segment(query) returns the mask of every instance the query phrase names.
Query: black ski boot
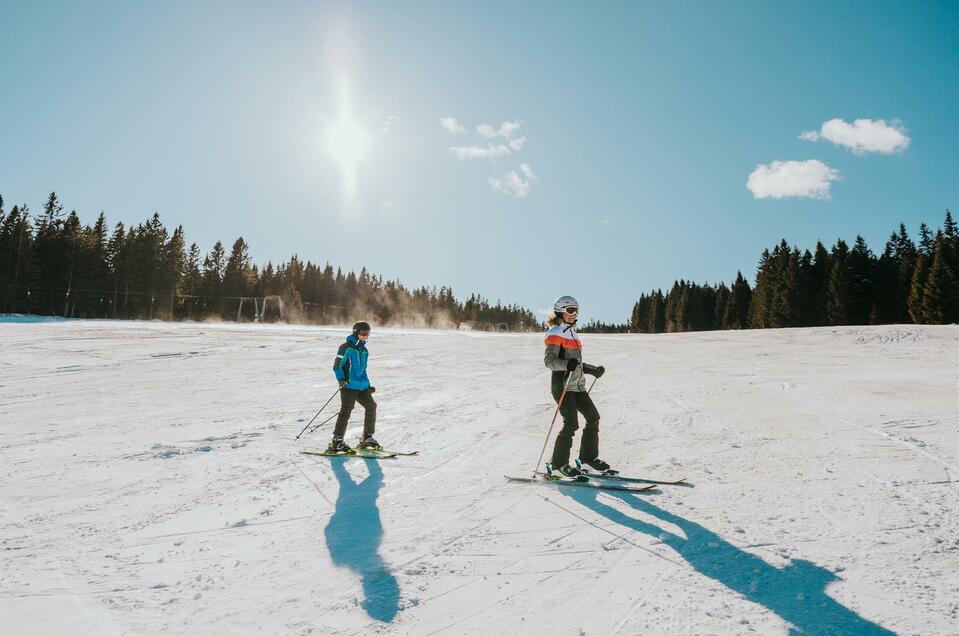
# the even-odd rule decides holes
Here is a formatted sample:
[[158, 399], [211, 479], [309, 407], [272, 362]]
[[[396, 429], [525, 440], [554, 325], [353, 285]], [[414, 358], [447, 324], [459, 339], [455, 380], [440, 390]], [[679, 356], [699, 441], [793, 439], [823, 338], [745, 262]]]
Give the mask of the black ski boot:
[[602, 474], [611, 475], [617, 475], [620, 471], [613, 470], [608, 463], [598, 458], [588, 461], [577, 459], [577, 466], [581, 466], [584, 464]]
[[344, 442], [342, 438], [334, 437], [328, 445], [326, 452], [332, 454], [352, 455], [355, 451]]
[[574, 479], [578, 479], [583, 477], [583, 473], [577, 468], [567, 464], [557, 469], [554, 469], [554, 472], [557, 472], [564, 476], [568, 478]]
[[382, 446], [371, 436], [368, 437], [364, 436], [359, 439], [358, 449], [374, 451], [383, 451]]

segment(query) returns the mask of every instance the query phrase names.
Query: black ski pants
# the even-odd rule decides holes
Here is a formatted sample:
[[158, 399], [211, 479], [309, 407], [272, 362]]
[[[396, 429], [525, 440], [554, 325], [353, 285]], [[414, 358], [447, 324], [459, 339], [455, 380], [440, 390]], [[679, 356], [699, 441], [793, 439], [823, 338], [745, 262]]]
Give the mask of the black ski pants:
[[365, 408], [364, 427], [364, 437], [372, 436], [375, 430], [376, 413], [377, 405], [373, 398], [370, 389], [362, 390], [344, 388], [340, 391], [341, 407], [334, 429], [333, 436], [339, 438], [344, 438], [349, 418], [356, 403], [358, 402]]
[[[569, 463], [571, 449], [574, 435], [578, 428], [577, 412], [582, 413], [586, 422], [582, 435], [579, 454], [579, 458], [584, 461], [591, 461], [597, 458], [599, 453], [599, 424], [600, 416], [588, 393], [584, 391], [567, 391], [559, 410], [563, 420], [563, 426], [557, 436], [554, 446], [551, 462], [554, 467], [559, 468]], [[554, 399], [558, 400], [562, 393], [554, 393]]]

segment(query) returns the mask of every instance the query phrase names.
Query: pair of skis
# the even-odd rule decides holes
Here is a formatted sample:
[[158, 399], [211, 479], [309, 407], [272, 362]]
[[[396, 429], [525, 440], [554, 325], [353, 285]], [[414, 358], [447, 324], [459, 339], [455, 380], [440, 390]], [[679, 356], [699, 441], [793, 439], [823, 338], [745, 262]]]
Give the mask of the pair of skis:
[[302, 454], [329, 457], [357, 458], [372, 459], [390, 459], [402, 456], [414, 456], [418, 454], [418, 451], [398, 451], [388, 450], [356, 449], [351, 453], [332, 453], [324, 451], [301, 451]]
[[663, 485], [677, 485], [689, 486], [684, 478], [673, 480], [658, 480], [646, 478], [623, 476], [615, 472], [594, 472], [579, 467], [582, 472], [580, 476], [571, 478], [559, 475], [550, 470], [544, 471], [535, 471], [532, 477], [525, 477], [505, 476], [509, 481], [564, 486], [585, 487], [597, 489], [633, 492], [643, 492], [652, 490]]

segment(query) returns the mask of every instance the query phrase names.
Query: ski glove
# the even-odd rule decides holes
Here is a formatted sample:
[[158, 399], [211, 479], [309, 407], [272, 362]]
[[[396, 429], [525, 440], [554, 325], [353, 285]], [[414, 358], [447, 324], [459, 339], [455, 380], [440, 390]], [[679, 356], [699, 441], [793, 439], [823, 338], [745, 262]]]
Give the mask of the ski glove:
[[346, 387], [348, 383], [348, 380], [344, 379], [339, 382], [339, 388], [341, 389]]
[[374, 386], [370, 386], [369, 388], [370, 394], [375, 393], [376, 389], [376, 387]]
[[584, 363], [583, 363], [582, 367], [584, 373], [592, 375], [599, 379], [604, 373], [606, 369], [602, 366], [596, 366]]
[[579, 364], [579, 361], [576, 359], [569, 359], [567, 363], [567, 370], [570, 372], [574, 371]]

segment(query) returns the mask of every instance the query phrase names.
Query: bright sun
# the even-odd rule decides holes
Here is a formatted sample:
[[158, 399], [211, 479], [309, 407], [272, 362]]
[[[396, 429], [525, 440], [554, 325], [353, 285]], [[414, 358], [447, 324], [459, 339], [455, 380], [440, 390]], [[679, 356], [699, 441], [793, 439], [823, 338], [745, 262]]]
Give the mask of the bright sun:
[[365, 157], [369, 143], [367, 132], [354, 121], [351, 110], [350, 97], [347, 90], [340, 90], [339, 118], [330, 126], [327, 132], [327, 145], [331, 158], [340, 165], [343, 177], [344, 188], [347, 195], [353, 197], [357, 191], [357, 166]]

